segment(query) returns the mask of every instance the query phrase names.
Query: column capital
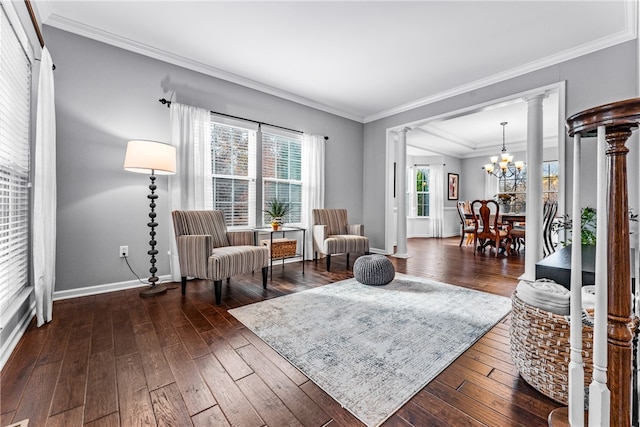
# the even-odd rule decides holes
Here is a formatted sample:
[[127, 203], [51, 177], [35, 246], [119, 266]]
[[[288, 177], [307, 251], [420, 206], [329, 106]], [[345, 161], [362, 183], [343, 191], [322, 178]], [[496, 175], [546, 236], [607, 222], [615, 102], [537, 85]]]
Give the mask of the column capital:
[[405, 134], [413, 129], [409, 127], [403, 127], [403, 128], [396, 130], [396, 134], [404, 133]]
[[528, 103], [532, 101], [540, 100], [541, 101], [549, 96], [549, 94], [547, 90], [546, 92], [538, 94], [527, 96], [523, 97], [522, 99], [526, 102]]

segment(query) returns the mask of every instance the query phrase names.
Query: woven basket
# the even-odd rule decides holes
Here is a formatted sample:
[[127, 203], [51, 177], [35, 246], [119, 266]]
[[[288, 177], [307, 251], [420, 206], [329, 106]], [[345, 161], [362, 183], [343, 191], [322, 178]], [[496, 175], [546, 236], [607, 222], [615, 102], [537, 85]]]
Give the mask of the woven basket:
[[280, 238], [282, 239], [265, 240], [261, 240], [261, 245], [269, 247], [271, 252], [271, 259], [278, 259], [296, 256], [297, 240], [292, 239]]
[[[512, 298], [512, 312], [510, 332], [511, 354], [514, 363], [523, 379], [541, 393], [558, 402], [566, 405], [568, 401], [568, 368], [570, 360], [569, 323], [565, 316], [552, 313], [529, 305], [518, 299], [514, 291]], [[591, 381], [593, 367], [592, 358], [593, 328], [582, 324], [582, 353], [586, 387]]]

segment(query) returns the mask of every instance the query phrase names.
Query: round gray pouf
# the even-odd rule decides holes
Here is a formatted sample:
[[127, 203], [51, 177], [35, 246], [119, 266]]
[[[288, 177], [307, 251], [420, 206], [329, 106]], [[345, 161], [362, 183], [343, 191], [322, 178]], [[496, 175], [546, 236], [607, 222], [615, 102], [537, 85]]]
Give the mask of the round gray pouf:
[[358, 282], [368, 285], [374, 285], [378, 286], [387, 284], [393, 280], [395, 276], [395, 270], [393, 264], [386, 256], [377, 254], [375, 255], [365, 255], [357, 258], [353, 266], [354, 276]]

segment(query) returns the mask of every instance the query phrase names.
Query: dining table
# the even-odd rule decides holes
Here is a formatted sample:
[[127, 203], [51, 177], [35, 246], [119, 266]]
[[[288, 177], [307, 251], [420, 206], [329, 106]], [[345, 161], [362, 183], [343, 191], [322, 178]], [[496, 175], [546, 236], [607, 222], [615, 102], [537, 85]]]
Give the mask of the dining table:
[[517, 225], [526, 221], [526, 214], [521, 212], [522, 213], [504, 213], [500, 215], [500, 222], [509, 224], [513, 227], [515, 225]]
[[[504, 223], [509, 223], [513, 228], [514, 224], [523, 223], [526, 221], [526, 213], [521, 212], [519, 213], [502, 213], [499, 218], [499, 222]], [[473, 215], [470, 213], [465, 213], [465, 219], [469, 220], [473, 220]]]

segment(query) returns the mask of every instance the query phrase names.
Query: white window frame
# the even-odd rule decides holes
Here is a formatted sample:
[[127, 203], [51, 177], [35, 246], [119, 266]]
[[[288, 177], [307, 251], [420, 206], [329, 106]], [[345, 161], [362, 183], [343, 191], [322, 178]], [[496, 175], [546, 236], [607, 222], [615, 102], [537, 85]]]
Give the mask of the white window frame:
[[[431, 185], [430, 180], [430, 170], [429, 165], [415, 165], [411, 168], [412, 172], [410, 175], [411, 183], [408, 187], [411, 193], [410, 195], [410, 199], [413, 205], [411, 212], [413, 217], [418, 218], [430, 218], [431, 195], [430, 191], [419, 191], [417, 187], [418, 173], [419, 170], [429, 170], [428, 188]], [[420, 193], [426, 196], [427, 203], [427, 208], [429, 209], [429, 213], [426, 215], [419, 215], [419, 202], [418, 202]]]
[[[270, 224], [270, 220], [263, 214], [267, 200], [265, 196], [265, 182], [284, 183], [290, 185], [300, 185], [299, 213], [301, 219], [297, 222], [292, 222], [286, 217], [285, 222], [292, 225], [301, 225], [302, 217], [301, 211], [302, 195], [302, 176], [300, 170], [300, 180], [269, 177], [263, 177], [263, 141], [266, 135], [272, 135], [294, 141], [300, 144], [300, 159], [301, 163], [302, 134], [285, 131], [274, 127], [263, 125], [262, 129], [240, 120], [226, 118], [212, 113], [211, 118], [212, 145], [210, 149], [211, 153], [211, 174], [212, 184], [218, 179], [230, 179], [248, 182], [248, 220], [246, 224], [234, 224], [229, 218], [225, 218], [229, 229], [240, 229], [253, 228], [257, 226], [263, 227]], [[225, 126], [248, 132], [248, 176], [242, 176], [214, 173], [214, 163], [216, 158], [215, 147], [216, 142], [215, 133], [216, 126]], [[215, 199], [215, 185], [213, 185], [210, 206], [215, 209], [219, 208]]]
[[[286, 140], [291, 144], [298, 144], [299, 148], [299, 159], [293, 159], [289, 156], [288, 171], [289, 178], [266, 177], [264, 173], [264, 163], [265, 155], [263, 150], [262, 160], [263, 162], [262, 186], [263, 212], [267, 208], [267, 204], [271, 201], [267, 199], [265, 187], [267, 183], [280, 184], [286, 184], [289, 188], [289, 193], [286, 198], [278, 194], [275, 196], [281, 201], [286, 201], [292, 204], [292, 211], [297, 217], [291, 218], [291, 215], [287, 215], [284, 219], [285, 223], [298, 226], [302, 224], [302, 188], [303, 184], [302, 179], [301, 163], [302, 159], [302, 135], [300, 134], [283, 131], [269, 127], [262, 131], [262, 141], [264, 142], [266, 137], [273, 136]], [[291, 202], [291, 186], [300, 186], [300, 200]], [[299, 180], [291, 178], [291, 168], [297, 166], [292, 164], [292, 160], [297, 160], [300, 168], [298, 172]], [[270, 219], [265, 215], [262, 216], [263, 226], [270, 224]], [[264, 143], [261, 148], [265, 150]]]
[[12, 307], [17, 307], [31, 292], [31, 183], [31, 157], [32, 153], [31, 138], [31, 95], [33, 54], [30, 43], [17, 14], [11, 2], [0, 2], [0, 58], [3, 72], [0, 76], [0, 115], [2, 119], [0, 137], [0, 166], [3, 170], [4, 180], [0, 187], [0, 314], [0, 328], [3, 328], [11, 316]]

